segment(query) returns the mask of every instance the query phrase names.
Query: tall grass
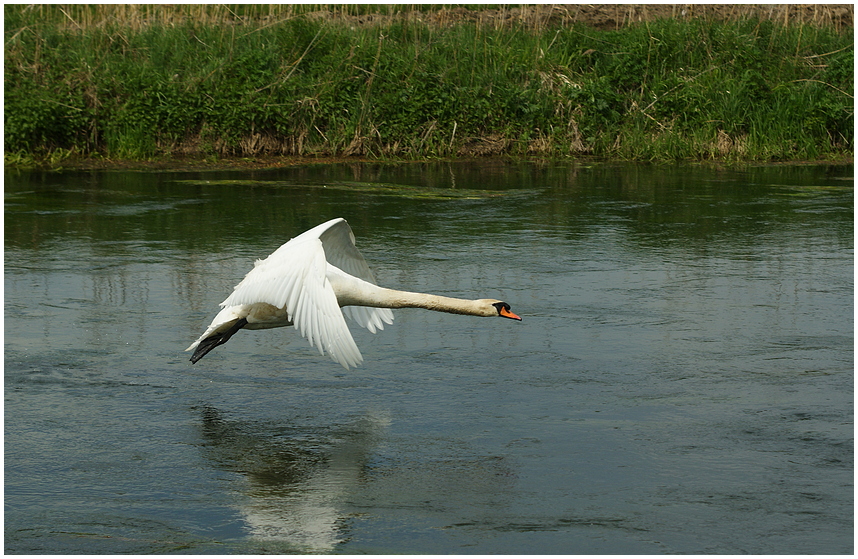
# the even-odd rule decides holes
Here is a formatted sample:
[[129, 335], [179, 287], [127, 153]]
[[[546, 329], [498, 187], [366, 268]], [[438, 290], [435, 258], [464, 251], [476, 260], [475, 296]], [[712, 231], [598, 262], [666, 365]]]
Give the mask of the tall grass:
[[[35, 154], [61, 151], [125, 158], [188, 154], [226, 156], [335, 154], [377, 157], [440, 157], [502, 154], [559, 156], [586, 155], [643, 160], [727, 158], [742, 159], [806, 159], [853, 151], [853, 41], [851, 32], [840, 32], [829, 26], [785, 25], [769, 20], [659, 20], [606, 32], [579, 25], [548, 26], [456, 24], [432, 25], [415, 17], [393, 18], [381, 25], [346, 25], [342, 19], [315, 17], [313, 6], [177, 5], [168, 7], [90, 6], [5, 6], [5, 152]], [[429, 9], [421, 5], [381, 7], [389, 13]], [[345, 16], [361, 17], [366, 7], [340, 6]]]

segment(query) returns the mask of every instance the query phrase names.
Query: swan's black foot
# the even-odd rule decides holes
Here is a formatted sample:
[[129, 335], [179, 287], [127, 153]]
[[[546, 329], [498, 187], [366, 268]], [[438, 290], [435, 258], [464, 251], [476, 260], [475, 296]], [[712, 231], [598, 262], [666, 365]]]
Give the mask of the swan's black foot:
[[190, 360], [194, 364], [198, 361], [210, 351], [219, 345], [226, 343], [236, 332], [248, 323], [246, 319], [240, 318], [234, 325], [224, 332], [215, 334], [201, 341], [194, 352]]

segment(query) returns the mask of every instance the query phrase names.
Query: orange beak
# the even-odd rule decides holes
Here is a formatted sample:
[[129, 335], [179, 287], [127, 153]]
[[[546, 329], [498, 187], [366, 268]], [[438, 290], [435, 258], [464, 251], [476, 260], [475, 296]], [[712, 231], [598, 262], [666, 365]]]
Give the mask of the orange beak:
[[499, 311], [500, 316], [501, 316], [512, 319], [521, 321], [522, 320], [519, 316], [504, 308], [501, 308]]

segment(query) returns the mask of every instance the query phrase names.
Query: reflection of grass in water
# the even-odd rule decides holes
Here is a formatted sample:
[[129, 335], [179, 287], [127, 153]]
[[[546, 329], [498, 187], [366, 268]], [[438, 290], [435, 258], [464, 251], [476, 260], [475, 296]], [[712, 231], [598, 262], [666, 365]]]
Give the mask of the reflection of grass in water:
[[519, 189], [503, 190], [492, 190], [441, 188], [423, 187], [385, 183], [344, 181], [336, 181], [323, 184], [297, 184], [278, 181], [244, 180], [178, 180], [177, 183], [199, 186], [217, 186], [221, 185], [263, 187], [308, 188], [344, 191], [381, 196], [394, 196], [403, 198], [422, 199], [476, 199], [526, 194], [532, 191]]
[[776, 194], [781, 196], [804, 197], [810, 197], [827, 194], [838, 193], [843, 193], [854, 190], [852, 186], [828, 185], [780, 185], [784, 190]]

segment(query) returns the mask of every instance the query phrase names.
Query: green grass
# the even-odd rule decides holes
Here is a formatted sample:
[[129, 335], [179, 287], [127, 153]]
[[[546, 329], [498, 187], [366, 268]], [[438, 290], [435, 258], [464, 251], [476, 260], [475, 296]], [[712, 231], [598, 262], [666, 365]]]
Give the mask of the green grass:
[[608, 32], [583, 27], [497, 28], [467, 23], [445, 26], [402, 20], [380, 26], [353, 26], [281, 11], [266, 20], [263, 6], [246, 21], [224, 26], [201, 16], [212, 11], [240, 12], [237, 6], [186, 6], [198, 16], [170, 22], [149, 21], [159, 12], [138, 12], [139, 21], [96, 18], [95, 6], [29, 8], [13, 4], [5, 7], [5, 151], [16, 159], [58, 153], [139, 159], [162, 155], [252, 156], [257, 155], [352, 155], [413, 158], [488, 155], [592, 156], [636, 160], [721, 159], [764, 160], [812, 159], [853, 152], [853, 36], [827, 28], [752, 20], [731, 22], [662, 20]]

